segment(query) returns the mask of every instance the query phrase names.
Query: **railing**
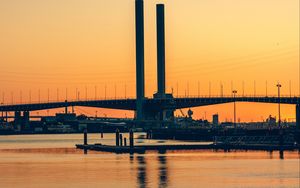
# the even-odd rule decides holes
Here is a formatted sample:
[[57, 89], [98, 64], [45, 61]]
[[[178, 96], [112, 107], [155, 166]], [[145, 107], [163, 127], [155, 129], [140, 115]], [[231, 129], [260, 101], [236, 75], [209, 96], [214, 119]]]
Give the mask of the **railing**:
[[[238, 98], [278, 98], [278, 95], [246, 95], [241, 95], [243, 94], [237, 95], [237, 93], [234, 97], [234, 95], [182, 95], [176, 96], [175, 94], [174, 98], [235, 98], [233, 97]], [[280, 95], [280, 98], [300, 98], [300, 96], [294, 95]]]
[[[120, 100], [132, 100], [136, 98], [132, 97], [128, 97], [124, 98], [120, 97], [108, 97], [104, 98], [96, 98], [78, 99], [67, 99], [67, 103], [68, 102], [82, 102], [99, 101], [103, 101]], [[34, 104], [41, 104], [58, 103], [64, 103], [66, 100], [42, 100], [40, 101], [25, 101], [13, 103], [0, 103], [0, 106], [19, 105]]]
[[[269, 96], [263, 95], [234, 95], [236, 96], [230, 95], [180, 95], [178, 96], [174, 96], [172, 97], [182, 99], [187, 98], [191, 99], [202, 98], [278, 98], [278, 95], [267, 95]], [[121, 97], [105, 97], [101, 98], [97, 98], [79, 99], [67, 99], [67, 102], [81, 102], [100, 101], [121, 100], [132, 100], [136, 98], [134, 97], [125, 97], [127, 98]], [[44, 100], [42, 101], [28, 101], [12, 103], [0, 103], [0, 106], [19, 105], [41, 104], [58, 103], [62, 103], [66, 101], [64, 100]], [[287, 95], [281, 95], [280, 98], [300, 98], [300, 96], [299, 96], [293, 95], [295, 96]], [[153, 96], [149, 96], [151, 97], [146, 97], [146, 99], [153, 99]]]

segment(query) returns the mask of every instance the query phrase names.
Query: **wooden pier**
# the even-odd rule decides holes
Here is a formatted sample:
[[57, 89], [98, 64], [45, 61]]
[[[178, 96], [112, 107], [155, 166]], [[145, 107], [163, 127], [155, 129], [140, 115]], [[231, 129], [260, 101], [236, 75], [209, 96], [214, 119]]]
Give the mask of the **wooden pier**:
[[153, 145], [134, 145], [134, 135], [133, 130], [130, 130], [129, 135], [129, 147], [126, 142], [127, 142], [125, 136], [123, 145], [123, 136], [117, 128], [116, 133], [115, 146], [111, 145], [93, 144], [88, 144], [87, 130], [84, 131], [84, 139], [83, 144], [77, 144], [75, 148], [84, 150], [84, 154], [85, 153], [90, 150], [93, 151], [110, 152], [119, 154], [124, 153], [144, 153], [147, 151], [155, 150], [161, 152], [169, 150], [222, 150], [226, 151], [237, 150], [247, 150], [280, 151], [280, 152], [287, 151], [294, 151], [298, 150], [300, 153], [300, 145], [295, 143], [291, 142], [284, 141], [283, 137], [244, 137], [246, 136], [238, 137], [226, 137], [215, 140], [213, 144], [201, 144], [197, 143], [177, 144], [178, 145], [171, 144], [159, 145], [161, 144]]
[[97, 144], [86, 145], [82, 144], [78, 144], [75, 146], [79, 149], [82, 149], [87, 151], [90, 150], [94, 151], [109, 152], [120, 154], [123, 153], [140, 153], [138, 154], [144, 153], [147, 151], [154, 151], [181, 150], [222, 150], [226, 151], [235, 150], [252, 150], [275, 151], [292, 151], [299, 150], [300, 152], [300, 147], [298, 146], [282, 145], [284, 146], [274, 145], [243, 145], [221, 144], [210, 144], [206, 145], [194, 144], [189, 144], [183, 145], [185, 144], [177, 145], [145, 145], [135, 146], [132, 148], [125, 146], [113, 146]]

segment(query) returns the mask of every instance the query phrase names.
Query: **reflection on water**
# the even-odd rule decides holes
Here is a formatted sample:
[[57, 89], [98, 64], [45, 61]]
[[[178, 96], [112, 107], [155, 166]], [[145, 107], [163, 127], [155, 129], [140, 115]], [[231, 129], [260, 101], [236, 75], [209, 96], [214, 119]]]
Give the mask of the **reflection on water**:
[[159, 187], [168, 187], [168, 173], [167, 162], [167, 158], [164, 154], [166, 153], [165, 149], [164, 151], [160, 151], [159, 153], [164, 155], [158, 155], [159, 169]]
[[[154, 186], [157, 187], [168, 187], [168, 173], [167, 162], [166, 151], [159, 151], [158, 155], [157, 153], [156, 161], [153, 161], [152, 164], [147, 164], [146, 160], [144, 155], [140, 155], [136, 156], [136, 160], [138, 165], [137, 168], [137, 187], [143, 188], [148, 187], [149, 187], [147, 184], [147, 165], [154, 165], [153, 162], [157, 162], [158, 164], [157, 172], [158, 178], [158, 186]], [[133, 155], [131, 155], [130, 158], [133, 159]]]
[[82, 150], [78, 150], [74, 148], [25, 148], [23, 149], [0, 149], [0, 154], [3, 153], [30, 153], [51, 154], [81, 154], [83, 153]]
[[[299, 187], [300, 170], [299, 167], [300, 164], [299, 159], [300, 153], [296, 152], [284, 152], [284, 161], [279, 151], [268, 152], [258, 151], [234, 151], [226, 152], [222, 151], [198, 150], [170, 151], [148, 152], [142, 155], [138, 154], [131, 155], [125, 154], [118, 155], [110, 153], [105, 153], [89, 151], [88, 155], [84, 155], [82, 150], [75, 149], [74, 144], [82, 141], [82, 135], [31, 135], [26, 136], [11, 136], [0, 137], [0, 187], [12, 187], [21, 188], [26, 187], [49, 188], [56, 187], [60, 188], [69, 187], [75, 188], [98, 187], [187, 187], [214, 187], [218, 188], [235, 187], [252, 187], [256, 188], [269, 187], [273, 187], [277, 188], [282, 187]], [[88, 137], [96, 142], [107, 143], [114, 143], [113, 136], [105, 135], [103, 140], [99, 140], [99, 135], [91, 135]]]
[[137, 156], [136, 158], [138, 162], [138, 168], [137, 166], [138, 171], [137, 178], [139, 187], [143, 188], [147, 187], [147, 186], [146, 165], [145, 157], [143, 156]]

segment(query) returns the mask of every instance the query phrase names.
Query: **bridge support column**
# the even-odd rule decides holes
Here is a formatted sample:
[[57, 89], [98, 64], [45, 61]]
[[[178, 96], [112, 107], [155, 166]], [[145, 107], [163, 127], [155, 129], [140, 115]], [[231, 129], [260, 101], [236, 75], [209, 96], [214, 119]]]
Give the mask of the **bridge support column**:
[[14, 114], [14, 122], [16, 123], [20, 123], [21, 117], [21, 112], [19, 111], [15, 111]]
[[30, 119], [30, 115], [29, 111], [24, 111], [23, 113], [22, 124], [25, 129], [29, 129]]
[[14, 114], [14, 126], [18, 128], [16, 129], [20, 131], [21, 129], [21, 112], [19, 111], [15, 111]]
[[136, 104], [136, 119], [139, 120], [143, 120], [144, 116], [144, 111], [143, 113], [144, 107], [144, 103], [143, 105], [145, 95], [145, 91], [144, 84], [145, 84], [144, 77], [144, 7], [143, 0], [136, 0], [135, 3], [135, 20], [136, 28], [135, 26], [136, 32], [136, 99], [137, 97]]
[[297, 104], [296, 107], [296, 127], [299, 131], [300, 129], [300, 104]]
[[164, 13], [164, 4], [157, 4], [156, 7], [157, 16], [156, 14], [157, 33], [157, 84], [158, 88], [157, 93], [164, 97], [165, 93], [165, 32]]

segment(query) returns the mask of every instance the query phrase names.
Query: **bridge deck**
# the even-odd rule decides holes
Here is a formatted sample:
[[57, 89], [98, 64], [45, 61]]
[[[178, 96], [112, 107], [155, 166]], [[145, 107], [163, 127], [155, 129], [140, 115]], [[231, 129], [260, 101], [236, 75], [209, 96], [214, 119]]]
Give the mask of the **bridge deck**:
[[[197, 97], [175, 98], [164, 98], [160, 99], [150, 98], [145, 98], [144, 103], [145, 107], [153, 109], [176, 109], [193, 107], [211, 105], [226, 103], [237, 102], [247, 102], [268, 103], [272, 103], [293, 104], [300, 104], [300, 97], [261, 97], [246, 96], [242, 97]], [[69, 107], [71, 106], [94, 107], [114, 109], [127, 110], [136, 110], [136, 99], [114, 99], [112, 100], [98, 100], [76, 101], [50, 102], [46, 103], [19, 104], [5, 105], [0, 105], [0, 111], [33, 111], [49, 109]]]

